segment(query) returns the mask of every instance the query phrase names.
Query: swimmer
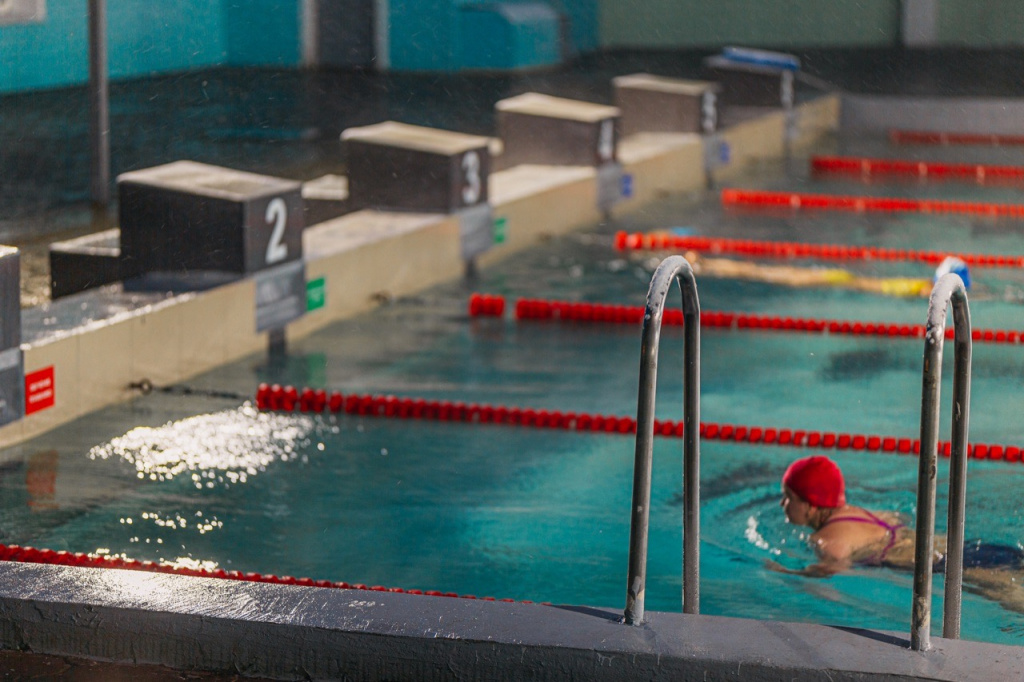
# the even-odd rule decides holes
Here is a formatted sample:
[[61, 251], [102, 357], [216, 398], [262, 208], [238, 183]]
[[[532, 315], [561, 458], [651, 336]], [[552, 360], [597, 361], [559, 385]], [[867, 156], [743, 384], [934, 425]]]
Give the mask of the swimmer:
[[[766, 562], [767, 569], [783, 573], [823, 578], [838, 574], [856, 566], [878, 566], [910, 571], [914, 569], [915, 534], [907, 519], [895, 512], [872, 511], [846, 503], [844, 478], [838, 466], [826, 456], [813, 456], [793, 461], [783, 476], [781, 505], [789, 523], [813, 528], [809, 541], [818, 561], [799, 570], [788, 569], [773, 561]], [[1020, 547], [969, 541], [964, 546], [964, 588], [996, 601], [1007, 608], [1024, 614], [1024, 551]], [[945, 566], [945, 536], [936, 535], [932, 570], [943, 573]]]
[[694, 251], [687, 251], [683, 256], [690, 262], [695, 274], [721, 278], [742, 279], [796, 287], [837, 287], [901, 297], [928, 297], [934, 281], [921, 278], [878, 278], [859, 276], [849, 271], [836, 268], [814, 268], [785, 265], [771, 265], [731, 259], [707, 257]]

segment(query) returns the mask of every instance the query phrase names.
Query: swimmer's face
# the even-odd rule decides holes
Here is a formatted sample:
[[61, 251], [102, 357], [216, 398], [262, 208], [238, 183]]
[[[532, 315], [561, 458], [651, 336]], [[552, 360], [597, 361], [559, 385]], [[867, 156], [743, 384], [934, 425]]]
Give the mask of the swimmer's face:
[[783, 495], [780, 505], [783, 509], [788, 522], [797, 525], [809, 525], [812, 510], [813, 506], [801, 498], [787, 486], [783, 485], [782, 491]]

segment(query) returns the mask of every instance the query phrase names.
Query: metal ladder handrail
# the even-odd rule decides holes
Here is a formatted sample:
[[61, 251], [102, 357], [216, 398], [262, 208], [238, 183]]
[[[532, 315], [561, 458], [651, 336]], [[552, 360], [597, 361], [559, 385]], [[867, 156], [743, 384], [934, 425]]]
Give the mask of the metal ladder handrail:
[[972, 340], [969, 310], [964, 282], [955, 274], [946, 274], [934, 286], [930, 297], [925, 337], [915, 550], [915, 562], [911, 633], [911, 649], [921, 651], [930, 649], [931, 596], [935, 514], [939, 399], [947, 307], [951, 302], [953, 309], [955, 342], [950, 475], [946, 550], [943, 637], [959, 639], [960, 630], [966, 479]]
[[671, 256], [662, 262], [653, 275], [647, 297], [642, 336], [629, 557], [626, 605], [623, 618], [627, 624], [638, 625], [643, 621], [644, 609], [655, 404], [658, 353], [665, 301], [673, 280], [679, 280], [684, 318], [685, 357], [684, 362], [684, 437], [683, 526], [684, 540], [683, 563], [683, 612], [694, 614], [699, 613], [699, 459], [700, 309], [694, 274], [688, 261], [681, 256]]

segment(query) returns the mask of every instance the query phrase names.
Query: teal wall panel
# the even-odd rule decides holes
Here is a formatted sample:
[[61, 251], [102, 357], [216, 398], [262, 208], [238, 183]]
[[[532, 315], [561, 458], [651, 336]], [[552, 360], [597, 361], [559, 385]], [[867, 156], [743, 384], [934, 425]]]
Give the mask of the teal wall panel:
[[301, 43], [301, 0], [224, 0], [224, 30], [227, 54], [226, 63], [233, 65], [255, 65], [296, 66], [301, 63], [302, 48]]
[[[223, 61], [225, 55], [220, 7], [216, 3], [205, 0], [178, 1], [171, 3], [148, 0], [108, 0], [108, 58], [111, 78], [142, 76], [158, 72], [177, 71], [209, 66]], [[87, 36], [83, 34], [83, 49], [87, 51]], [[58, 3], [52, 1], [47, 4], [52, 7]]]
[[601, 44], [600, 35], [600, 9], [598, 0], [560, 0], [551, 4], [568, 17], [570, 24], [570, 35], [573, 47], [580, 52], [589, 52], [600, 48]]
[[456, 42], [457, 18], [457, 1], [451, 0], [391, 0], [389, 9], [390, 27], [390, 63], [392, 69], [408, 71], [449, 71], [454, 69], [458, 46]]
[[559, 16], [549, 7], [534, 4], [527, 10], [525, 5], [485, 3], [465, 6], [459, 12], [457, 66], [461, 69], [494, 70], [519, 70], [561, 64]]
[[[107, 0], [108, 64], [111, 78], [136, 77], [226, 64], [292, 66], [301, 63], [301, 0], [177, 0], [173, 3], [156, 0]], [[79, 85], [88, 81], [87, 0], [51, 0], [47, 5], [47, 17], [43, 23], [0, 27], [0, 92]]]
[[86, 79], [88, 74], [87, 55], [87, 20], [85, 0], [79, 0], [75, 2], [48, 3], [46, 19], [43, 23], [0, 27], [0, 92], [19, 90], [56, 87]]
[[846, 46], [889, 46], [898, 43], [900, 0], [781, 0], [754, 2], [747, 0], [645, 0], [641, 2], [624, 2], [620, 0], [600, 0], [601, 43], [603, 47], [637, 47], [660, 48], [713, 47], [731, 43], [773, 47]]

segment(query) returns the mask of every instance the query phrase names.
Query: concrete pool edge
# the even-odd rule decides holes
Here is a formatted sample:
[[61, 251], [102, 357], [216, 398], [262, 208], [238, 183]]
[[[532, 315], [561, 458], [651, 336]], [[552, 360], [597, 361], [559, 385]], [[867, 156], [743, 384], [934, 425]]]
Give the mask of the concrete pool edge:
[[500, 602], [353, 590], [276, 585], [129, 571], [0, 562], [0, 648], [135, 664], [157, 664], [183, 671], [227, 672], [279, 679], [464, 679], [487, 680], [573, 679], [604, 680], [709, 679], [948, 680], [1013, 678], [1024, 666], [1024, 648], [935, 638], [931, 652], [910, 652], [906, 634], [807, 624], [653, 612], [641, 628], [618, 623], [621, 613], [610, 609]]

